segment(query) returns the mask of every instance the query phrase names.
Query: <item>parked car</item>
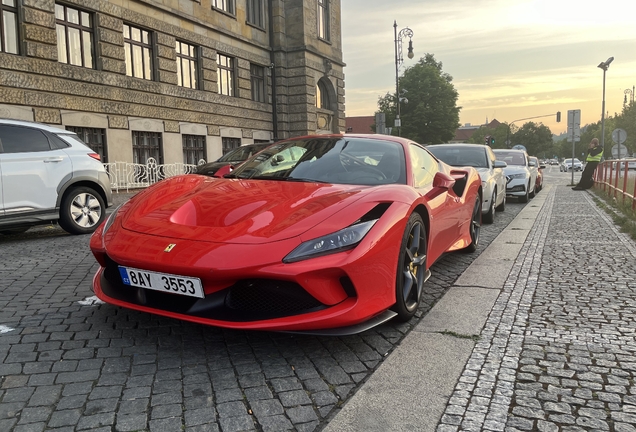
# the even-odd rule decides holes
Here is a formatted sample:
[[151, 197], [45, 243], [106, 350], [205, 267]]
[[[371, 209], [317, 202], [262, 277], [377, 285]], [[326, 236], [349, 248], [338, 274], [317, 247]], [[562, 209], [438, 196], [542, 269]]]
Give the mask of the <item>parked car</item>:
[[554, 166], [559, 165], [559, 163], [558, 159], [551, 159], [550, 161], [550, 165]]
[[490, 147], [486, 145], [474, 144], [441, 144], [439, 145], [430, 145], [426, 147], [438, 159], [452, 166], [460, 167], [465, 166], [470, 166], [475, 168], [478, 172], [482, 180], [483, 196], [482, 205], [483, 221], [487, 223], [493, 223], [495, 216], [495, 210], [502, 211], [505, 209], [506, 199], [506, 179], [503, 169], [508, 165], [502, 161], [497, 161], [495, 155]]
[[529, 158], [526, 152], [522, 150], [506, 149], [493, 149], [497, 159], [506, 162], [507, 166], [504, 170], [507, 180], [506, 193], [508, 197], [517, 197], [519, 201], [524, 203], [529, 201], [529, 199], [534, 197], [534, 186], [536, 182], [536, 172], [530, 171], [530, 165]]
[[617, 163], [616, 161], [612, 163], [613, 169], [616, 169], [617, 164], [619, 166], [619, 170], [624, 171], [625, 167], [626, 163], [627, 165], [628, 170], [636, 170], [636, 160], [630, 160], [628, 161], [620, 161], [620, 163]]
[[530, 156], [529, 158], [531, 163], [530, 165], [531, 169], [535, 171], [535, 176], [536, 180], [535, 185], [535, 195], [542, 190], [543, 184], [543, 171], [546, 167], [545, 163], [538, 160], [538, 158]]
[[253, 155], [261, 151], [273, 143], [268, 142], [266, 143], [256, 143], [243, 145], [227, 153], [215, 161], [197, 166], [196, 173], [210, 176], [214, 176], [219, 169], [229, 165], [233, 169]]
[[57, 222], [63, 229], [72, 234], [92, 233], [105, 218], [107, 208], [112, 202], [110, 181], [99, 155], [82, 142], [75, 133], [47, 125], [31, 122], [0, 119], [0, 234], [22, 233], [35, 225]]
[[431, 265], [445, 253], [457, 250], [475, 251], [478, 246], [481, 222], [481, 179], [472, 167], [455, 168], [438, 161], [422, 146], [395, 136], [346, 134], [299, 137], [279, 142], [252, 157], [221, 179], [192, 174], [172, 177], [153, 185], [124, 204], [92, 235], [90, 247], [100, 265], [92, 285], [97, 296], [110, 304], [198, 323], [236, 329], [316, 332], [333, 335], [358, 333], [392, 318], [407, 321], [417, 312]]
[[582, 171], [583, 167], [582, 163], [579, 159], [575, 158], [574, 159], [574, 163], [572, 163], [572, 158], [569, 158], [564, 160], [560, 166], [560, 171], [563, 172], [568, 172], [572, 170], [572, 164], [574, 167], [574, 171]]

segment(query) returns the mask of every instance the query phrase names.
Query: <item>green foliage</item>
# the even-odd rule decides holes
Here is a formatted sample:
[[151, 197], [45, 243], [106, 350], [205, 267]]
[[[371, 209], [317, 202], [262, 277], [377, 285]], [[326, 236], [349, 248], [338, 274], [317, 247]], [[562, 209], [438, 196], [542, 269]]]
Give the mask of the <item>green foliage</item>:
[[488, 135], [495, 137], [495, 145], [491, 148], [507, 148], [505, 143], [507, 135], [508, 129], [507, 124], [503, 123], [494, 128], [492, 128], [485, 125], [481, 127], [473, 133], [468, 141], [470, 143], [485, 144], [485, 137]]
[[[459, 109], [457, 102], [458, 94], [451, 82], [453, 77], [442, 71], [442, 63], [435, 60], [433, 54], [426, 54], [425, 58], [420, 58], [416, 65], [406, 69], [403, 76], [399, 78], [399, 84], [401, 96], [407, 98], [408, 102], [401, 102], [401, 128], [400, 135], [423, 144], [448, 142], [453, 138], [456, 130], [459, 126]], [[378, 99], [378, 112], [384, 112], [386, 117], [386, 126], [393, 127], [396, 114], [396, 96], [388, 93]], [[395, 127], [391, 132], [396, 135]]]
[[549, 154], [552, 150], [553, 143], [551, 130], [545, 125], [532, 122], [527, 122], [517, 130], [511, 134], [511, 145], [515, 145], [520, 144], [526, 147], [528, 154], [539, 157], [543, 157], [544, 154]]

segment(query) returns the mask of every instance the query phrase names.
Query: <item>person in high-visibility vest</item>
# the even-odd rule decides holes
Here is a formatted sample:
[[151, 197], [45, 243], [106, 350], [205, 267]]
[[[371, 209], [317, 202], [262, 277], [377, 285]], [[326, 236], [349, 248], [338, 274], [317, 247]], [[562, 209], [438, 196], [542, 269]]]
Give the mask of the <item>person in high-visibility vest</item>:
[[593, 138], [588, 147], [588, 154], [586, 160], [586, 166], [582, 173], [580, 181], [576, 186], [571, 189], [576, 190], [583, 190], [592, 188], [594, 185], [593, 175], [596, 168], [602, 159], [603, 153], [603, 148], [601, 147], [597, 138]]

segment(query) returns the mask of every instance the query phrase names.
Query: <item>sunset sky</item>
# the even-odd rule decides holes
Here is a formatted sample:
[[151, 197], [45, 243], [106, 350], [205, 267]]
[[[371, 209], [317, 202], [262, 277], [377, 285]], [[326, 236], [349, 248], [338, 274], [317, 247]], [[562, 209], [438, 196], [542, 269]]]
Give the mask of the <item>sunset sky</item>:
[[[622, 110], [626, 90], [636, 85], [636, 0], [605, 0], [601, 2], [580, 0], [341, 0], [342, 18], [343, 53], [345, 64], [345, 100], [347, 116], [373, 115], [377, 107], [378, 98], [395, 89], [394, 36], [393, 21], [397, 21], [399, 31], [408, 26], [413, 32], [414, 60], [406, 58], [408, 39], [404, 40], [404, 66], [411, 66], [428, 52], [443, 64], [443, 71], [450, 74], [459, 95], [460, 123], [478, 125], [495, 118], [502, 122], [511, 122], [518, 119], [562, 112], [562, 123], [556, 123], [554, 116], [533, 120], [545, 124], [556, 134], [566, 131], [567, 110], [581, 109], [582, 125], [601, 120], [603, 72], [597, 65], [611, 57], [615, 57], [606, 74], [606, 110], [611, 115]], [[520, 127], [525, 120], [514, 123]]]

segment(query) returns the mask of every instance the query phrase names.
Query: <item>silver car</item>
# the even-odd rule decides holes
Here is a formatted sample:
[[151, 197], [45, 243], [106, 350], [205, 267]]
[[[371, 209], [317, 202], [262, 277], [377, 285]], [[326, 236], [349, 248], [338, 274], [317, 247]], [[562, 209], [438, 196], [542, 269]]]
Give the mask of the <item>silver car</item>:
[[489, 146], [477, 144], [441, 144], [439, 145], [430, 145], [426, 147], [435, 157], [449, 165], [458, 167], [467, 166], [474, 167], [478, 172], [482, 181], [483, 198], [482, 207], [482, 220], [487, 223], [494, 223], [495, 210], [502, 211], [505, 209], [506, 199], [506, 181], [503, 169], [506, 167], [506, 163], [497, 160], [493, 151]]
[[535, 196], [536, 172], [530, 171], [530, 163], [528, 155], [525, 151], [513, 149], [495, 149], [494, 152], [498, 160], [506, 162], [507, 166], [504, 171], [507, 178], [506, 195], [509, 197], [515, 197], [521, 202], [525, 203]]
[[23, 232], [35, 225], [57, 222], [63, 229], [72, 234], [92, 233], [105, 218], [107, 208], [112, 202], [110, 181], [99, 155], [82, 142], [75, 133], [43, 124], [21, 121], [0, 119], [0, 234], [11, 234]]

